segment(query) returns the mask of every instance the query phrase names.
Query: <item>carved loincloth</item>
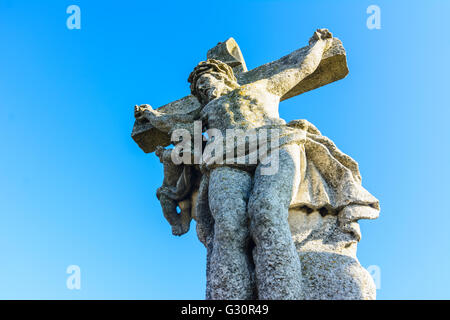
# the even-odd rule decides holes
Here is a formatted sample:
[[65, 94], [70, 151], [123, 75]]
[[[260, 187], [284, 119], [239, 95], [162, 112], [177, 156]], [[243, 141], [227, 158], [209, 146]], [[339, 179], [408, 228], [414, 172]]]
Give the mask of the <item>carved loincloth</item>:
[[[297, 143], [302, 146], [299, 156], [301, 161], [301, 178], [296, 197], [291, 201], [290, 209], [300, 209], [309, 212], [317, 211], [324, 215], [329, 214], [336, 215], [345, 210], [345, 220], [349, 223], [362, 219], [374, 219], [378, 217], [379, 209], [379, 201], [363, 187], [357, 162], [337, 148], [331, 140], [321, 134], [319, 130], [306, 120], [294, 120], [287, 124], [288, 130], [285, 130], [284, 140], [280, 140], [280, 146], [289, 143]], [[197, 230], [199, 238], [206, 246], [212, 241], [213, 221], [209, 211], [208, 200], [208, 182], [209, 176], [207, 171], [203, 171], [195, 207], [194, 217], [197, 222]]]

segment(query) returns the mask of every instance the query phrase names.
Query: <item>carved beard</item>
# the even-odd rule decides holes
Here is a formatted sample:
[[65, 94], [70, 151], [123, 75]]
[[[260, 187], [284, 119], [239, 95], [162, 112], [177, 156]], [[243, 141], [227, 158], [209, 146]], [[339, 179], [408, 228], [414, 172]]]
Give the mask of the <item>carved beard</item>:
[[231, 90], [224, 88], [226, 87], [222, 88], [225, 90], [220, 90], [216, 87], [213, 87], [205, 89], [200, 89], [199, 91], [200, 95], [199, 100], [204, 106], [213, 100], [229, 92]]
[[225, 81], [224, 85], [210, 87], [208, 88], [203, 88], [198, 90], [199, 94], [200, 97], [197, 97], [200, 102], [203, 106], [207, 104], [213, 100], [218, 98], [226, 94], [227, 94], [238, 87], [240, 86], [236, 83], [234, 83], [229, 81]]
[[211, 88], [207, 90], [207, 95], [206, 95], [208, 100], [211, 101], [221, 96], [221, 94], [219, 92], [218, 88]]

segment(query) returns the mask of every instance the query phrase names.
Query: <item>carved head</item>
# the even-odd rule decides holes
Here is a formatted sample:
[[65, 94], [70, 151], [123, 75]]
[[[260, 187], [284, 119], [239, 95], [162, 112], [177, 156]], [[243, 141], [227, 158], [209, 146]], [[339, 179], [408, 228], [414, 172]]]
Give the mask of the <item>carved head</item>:
[[231, 91], [239, 86], [232, 70], [230, 66], [218, 60], [208, 59], [207, 61], [203, 61], [198, 64], [191, 73], [188, 79], [190, 84], [191, 93], [199, 100], [202, 105], [205, 105], [211, 101]]

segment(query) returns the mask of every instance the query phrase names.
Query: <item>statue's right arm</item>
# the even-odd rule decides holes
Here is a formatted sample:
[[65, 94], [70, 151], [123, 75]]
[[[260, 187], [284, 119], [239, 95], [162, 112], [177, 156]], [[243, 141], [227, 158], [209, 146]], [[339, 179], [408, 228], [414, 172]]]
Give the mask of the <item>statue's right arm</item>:
[[169, 132], [178, 124], [188, 124], [193, 123], [196, 118], [196, 114], [174, 114], [162, 113], [157, 110], [155, 110], [149, 105], [143, 105], [137, 106], [136, 104], [135, 109], [135, 117], [137, 121], [147, 120], [152, 125], [159, 130], [165, 132]]

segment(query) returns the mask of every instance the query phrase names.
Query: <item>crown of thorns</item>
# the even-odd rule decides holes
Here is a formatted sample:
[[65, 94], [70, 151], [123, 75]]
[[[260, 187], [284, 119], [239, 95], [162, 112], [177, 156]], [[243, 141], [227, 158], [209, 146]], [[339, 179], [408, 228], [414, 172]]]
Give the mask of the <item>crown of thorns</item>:
[[194, 69], [189, 76], [188, 81], [190, 85], [191, 92], [194, 96], [196, 92], [195, 84], [199, 77], [205, 73], [215, 72], [225, 74], [228, 80], [236, 82], [236, 78], [231, 67], [224, 63], [218, 60], [212, 59], [208, 59], [208, 60], [200, 62]]

